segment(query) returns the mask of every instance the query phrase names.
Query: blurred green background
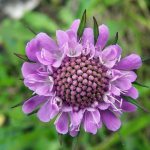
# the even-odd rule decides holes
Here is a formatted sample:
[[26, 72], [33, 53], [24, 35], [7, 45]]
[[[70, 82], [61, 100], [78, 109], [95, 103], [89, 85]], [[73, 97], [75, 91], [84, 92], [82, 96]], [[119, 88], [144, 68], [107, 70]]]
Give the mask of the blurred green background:
[[[47, 123], [41, 123], [35, 115], [27, 116], [22, 112], [21, 107], [13, 109], [10, 107], [30, 97], [31, 93], [23, 84], [21, 80], [21, 73], [20, 69], [23, 62], [13, 55], [14, 52], [24, 54], [25, 52], [25, 45], [34, 35], [24, 25], [22, 21], [32, 28], [37, 32], [46, 32], [51, 36], [55, 38], [55, 30], [60, 29], [67, 29], [75, 18], [80, 18], [85, 8], [87, 9], [88, 23], [89, 27], [93, 25], [92, 16], [96, 17], [99, 24], [103, 23], [109, 26], [110, 30], [110, 36], [114, 37], [116, 32], [119, 32], [119, 43], [122, 47], [124, 56], [132, 52], [137, 53], [143, 57], [146, 56], [150, 56], [150, 0], [71, 0], [73, 1], [65, 0], [42, 0], [35, 9], [24, 14], [21, 19], [12, 19], [6, 16], [1, 16], [0, 23], [0, 150], [56, 150], [60, 149], [59, 138], [54, 127], [53, 122]], [[119, 132], [113, 133], [108, 131], [103, 127], [95, 136], [81, 131], [78, 141], [78, 150], [150, 150], [150, 116], [149, 114], [138, 109], [138, 111], [134, 113], [127, 113], [122, 116], [122, 127]], [[150, 86], [150, 62], [146, 62], [141, 69], [138, 70], [138, 81], [149, 86]], [[150, 90], [142, 87], [136, 87], [139, 89], [140, 95], [138, 102], [149, 110], [150, 110]], [[65, 150], [71, 150], [72, 140], [74, 139], [67, 135], [63, 137]]]

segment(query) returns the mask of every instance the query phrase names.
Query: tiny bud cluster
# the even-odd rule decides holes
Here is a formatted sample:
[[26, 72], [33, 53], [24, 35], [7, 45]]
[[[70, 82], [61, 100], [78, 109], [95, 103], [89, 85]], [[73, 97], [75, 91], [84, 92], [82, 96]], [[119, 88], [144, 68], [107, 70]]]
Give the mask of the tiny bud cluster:
[[67, 104], [72, 106], [76, 106], [82, 109], [86, 107], [90, 107], [94, 102], [98, 101], [102, 101], [102, 98], [104, 94], [108, 89], [109, 79], [107, 75], [107, 68], [103, 66], [103, 65], [99, 63], [98, 59], [87, 59], [90, 57], [86, 56], [81, 56], [77, 58], [69, 58], [62, 63], [61, 67], [56, 70], [53, 75], [54, 81], [54, 86], [56, 91], [56, 95], [61, 98], [63, 102]]

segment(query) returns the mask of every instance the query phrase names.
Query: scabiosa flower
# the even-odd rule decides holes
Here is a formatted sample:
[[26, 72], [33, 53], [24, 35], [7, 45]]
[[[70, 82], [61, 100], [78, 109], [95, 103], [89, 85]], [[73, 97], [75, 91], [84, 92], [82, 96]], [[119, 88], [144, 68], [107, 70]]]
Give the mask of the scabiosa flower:
[[98, 34], [96, 42], [94, 40], [95, 36], [92, 28], [84, 28], [83, 33], [79, 38], [77, 33], [79, 29], [80, 20], [75, 20], [67, 31], [57, 30], [56, 35], [57, 41], [55, 41], [45, 33], [40, 33], [26, 45], [26, 55], [30, 61], [23, 64], [22, 71], [25, 86], [32, 90], [35, 95], [26, 101], [24, 103], [22, 108], [24, 113], [28, 114], [31, 113], [38, 108], [37, 117], [44, 122], [48, 122], [56, 116], [55, 124], [57, 132], [61, 134], [66, 134], [68, 133], [72, 136], [76, 136], [80, 130], [81, 126], [87, 132], [94, 134], [96, 134], [97, 130], [101, 128], [103, 123], [110, 131], [115, 131], [119, 129], [121, 125], [120, 117], [123, 112], [130, 112], [136, 110], [136, 106], [132, 104], [125, 99], [126, 96], [136, 99], [138, 98], [138, 90], [131, 84], [136, 80], [137, 76], [134, 70], [139, 68], [142, 64], [141, 58], [136, 54], [131, 54], [121, 59], [122, 48], [117, 44], [106, 46], [109, 36], [109, 30], [107, 26], [103, 24], [98, 27]]

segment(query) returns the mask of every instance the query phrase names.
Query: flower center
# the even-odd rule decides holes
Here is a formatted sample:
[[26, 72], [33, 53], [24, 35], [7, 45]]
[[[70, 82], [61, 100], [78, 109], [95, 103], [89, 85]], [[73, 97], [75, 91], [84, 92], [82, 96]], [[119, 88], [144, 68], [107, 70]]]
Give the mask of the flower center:
[[80, 108], [90, 107], [94, 102], [98, 102], [102, 101], [102, 98], [104, 94], [108, 89], [109, 79], [106, 74], [107, 70], [108, 69], [101, 64], [100, 64], [98, 59], [87, 59], [90, 57], [86, 56], [81, 56], [77, 58], [68, 58], [62, 63], [61, 67], [56, 70], [53, 75], [54, 81], [54, 86], [56, 93], [56, 95], [62, 99], [62, 102], [72, 106], [76, 106]]

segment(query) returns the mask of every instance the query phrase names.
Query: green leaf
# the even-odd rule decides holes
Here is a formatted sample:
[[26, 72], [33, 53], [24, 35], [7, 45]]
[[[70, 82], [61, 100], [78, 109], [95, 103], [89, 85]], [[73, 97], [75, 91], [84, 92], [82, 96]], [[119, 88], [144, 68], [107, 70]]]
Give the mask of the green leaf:
[[[126, 139], [132, 135], [133, 135], [134, 138], [134, 134], [135, 135], [141, 131], [143, 131], [142, 129], [149, 127], [150, 123], [150, 115], [148, 114], [143, 114], [145, 115], [140, 115], [127, 122], [122, 125], [120, 132], [122, 135], [124, 139]], [[106, 149], [108, 150], [115, 145], [117, 145], [120, 141], [120, 137], [119, 137], [117, 132], [113, 134], [108, 136], [99, 144], [94, 147], [93, 145], [92, 150], [106, 150]]]
[[137, 103], [137, 101], [127, 96], [124, 96], [124, 99], [129, 102], [135, 105], [142, 110], [149, 113], [149, 111], [144, 108], [144, 107]]
[[77, 136], [73, 138], [72, 149], [73, 150], [77, 150], [78, 148], [79, 136], [80, 133], [79, 132]]
[[24, 26], [26, 28], [32, 33], [35, 35], [37, 35], [37, 33], [25, 22], [26, 21], [22, 19], [21, 22]]
[[26, 55], [15, 53], [14, 54], [14, 55], [21, 59], [25, 61], [29, 61], [29, 60]]
[[26, 115], [29, 116], [30, 116], [38, 112], [39, 109], [37, 109], [32, 112]]
[[80, 39], [83, 33], [84, 29], [86, 25], [86, 10], [85, 10], [82, 17], [79, 27], [77, 33], [78, 39]]
[[39, 32], [43, 31], [49, 34], [53, 34], [52, 33], [54, 34], [57, 29], [58, 29], [60, 24], [58, 24], [56, 23], [54, 18], [50, 17], [44, 13], [43, 13], [36, 11], [32, 12], [34, 11], [29, 11], [31, 12], [26, 13], [24, 17], [23, 18], [27, 24], [31, 27], [36, 31]]
[[133, 81], [133, 84], [146, 88], [150, 88], [149, 86], [145, 85], [142, 84], [135, 81], [134, 83]]
[[[24, 102], [28, 101], [26, 100], [24, 100], [15, 105], [10, 108], [15, 108], [24, 104]], [[34, 94], [28, 98], [26, 99], [29, 99], [38, 94]], [[30, 115], [30, 114], [29, 113], [29, 115]]]
[[25, 79], [23, 78], [19, 78], [20, 81], [23, 81]]
[[142, 58], [142, 62], [150, 61], [150, 57], [144, 57], [146, 58]]
[[94, 25], [93, 29], [94, 33], [94, 44], [96, 44], [99, 34], [98, 24], [96, 19], [97, 18], [93, 17]]
[[115, 36], [114, 44], [117, 44], [118, 40], [118, 31]]
[[118, 40], [118, 33], [117, 31], [114, 38], [111, 37], [108, 41], [106, 45], [106, 47], [113, 44], [117, 44]]
[[24, 101], [22, 102], [21, 102], [11, 107], [11, 108], [15, 108], [20, 106], [24, 104], [22, 103], [26, 102]]
[[58, 133], [58, 138], [60, 146], [60, 150], [63, 150], [63, 135]]

